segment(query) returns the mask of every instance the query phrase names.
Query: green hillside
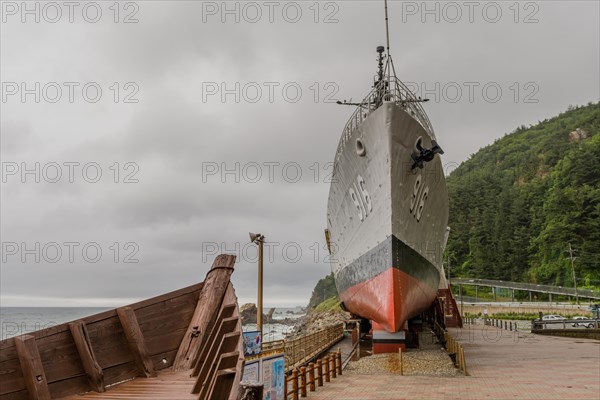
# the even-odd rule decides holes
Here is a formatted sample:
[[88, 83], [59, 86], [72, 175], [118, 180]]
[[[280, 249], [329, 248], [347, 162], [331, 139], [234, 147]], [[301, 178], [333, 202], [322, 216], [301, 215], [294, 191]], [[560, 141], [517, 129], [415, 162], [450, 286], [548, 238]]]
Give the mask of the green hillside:
[[335, 303], [339, 303], [338, 295], [334, 280], [333, 273], [331, 273], [318, 281], [312, 293], [308, 306], [309, 309], [313, 309], [320, 305], [329, 300], [327, 304], [332, 303], [329, 305], [335, 306]]
[[523, 126], [479, 151], [458, 167], [448, 178], [451, 235], [448, 244], [448, 255], [451, 261], [453, 276], [509, 280], [572, 286], [573, 282], [568, 248], [570, 243], [577, 258], [574, 263], [579, 287], [600, 288], [600, 103], [590, 103], [586, 106], [571, 108], [558, 116], [527, 128]]

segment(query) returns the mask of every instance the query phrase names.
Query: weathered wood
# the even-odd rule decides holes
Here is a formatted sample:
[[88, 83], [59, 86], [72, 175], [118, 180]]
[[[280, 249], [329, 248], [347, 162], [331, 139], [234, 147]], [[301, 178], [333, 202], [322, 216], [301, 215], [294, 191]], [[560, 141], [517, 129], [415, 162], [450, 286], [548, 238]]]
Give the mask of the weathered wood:
[[[216, 364], [216, 369], [215, 376], [218, 376], [220, 371], [235, 371], [237, 375], [236, 369], [239, 356], [239, 352], [228, 352], [220, 355], [218, 360]], [[209, 388], [207, 392], [209, 394], [206, 398], [213, 398], [210, 394], [220, 391], [217, 380], [215, 378], [210, 384]], [[231, 392], [234, 388], [233, 384], [229, 389], [229, 392], [225, 393], [226, 397], [218, 397], [225, 400], [231, 397]], [[204, 398], [202, 396], [199, 398]]]
[[92, 389], [97, 392], [105, 392], [104, 377], [102, 369], [96, 360], [85, 323], [81, 321], [77, 321], [69, 324], [69, 327], [83, 366]]
[[236, 257], [233, 255], [225, 255], [223, 254], [216, 257], [210, 270], [207, 274], [198, 302], [196, 309], [188, 327], [188, 330], [181, 343], [175, 360], [173, 366], [173, 371], [182, 370], [187, 370], [193, 367], [200, 352], [201, 347], [209, 330], [211, 325], [214, 321], [223, 301], [224, 296], [229, 285]]
[[209, 356], [209, 352], [214, 349], [214, 347], [225, 333], [234, 331], [238, 321], [237, 317], [233, 316], [236, 308], [236, 304], [226, 304], [222, 306], [216, 321], [206, 339], [205, 344], [202, 348], [191, 375], [194, 377], [198, 376], [200, 370], [204, 362]]
[[336, 358], [338, 373], [340, 375], [342, 375], [342, 358], [341, 349], [338, 349], [338, 351], [336, 354]]
[[214, 389], [206, 399], [213, 400], [227, 400], [229, 397], [234, 384], [236, 373], [236, 369], [229, 369], [227, 370], [217, 371]]
[[309, 362], [308, 373], [308, 377], [309, 389], [312, 393], [316, 390], [315, 383], [315, 364], [311, 362], [310, 364]]
[[306, 368], [304, 367], [300, 367], [300, 393], [301, 397], [306, 397], [307, 395], [307, 385], [306, 372]]
[[134, 312], [130, 307], [123, 307], [116, 310], [127, 340], [128, 345], [136, 363], [141, 373], [147, 377], [151, 377], [156, 376], [156, 374], [152, 360], [149, 353], [141, 330]]
[[251, 382], [247, 382], [243, 381], [240, 383], [237, 400], [263, 400], [264, 385], [261, 383]]
[[215, 356], [210, 361], [206, 363], [205, 371], [201, 371], [191, 393], [199, 393], [201, 398], [209, 398], [205, 395], [209, 392], [212, 381], [211, 377], [214, 377], [218, 367], [218, 361], [217, 361], [221, 354], [232, 352], [236, 350], [238, 343], [241, 339], [241, 334], [240, 330], [235, 332], [227, 333], [222, 339]]
[[334, 353], [332, 353], [329, 355], [330, 359], [330, 369], [332, 377], [332, 378], [336, 378], [337, 376], [337, 365], [336, 367], [337, 361], [336, 354]]
[[298, 381], [298, 373], [297, 369], [293, 369], [292, 372], [291, 376], [292, 382], [292, 396], [293, 400], [298, 400], [298, 388], [299, 390]]
[[322, 360], [324, 371], [325, 382], [330, 382], [331, 377], [330, 373], [330, 369], [329, 365], [330, 365], [329, 361], [329, 357], [327, 354]]
[[30, 335], [25, 335], [14, 338], [15, 345], [27, 389], [29, 394], [29, 398], [33, 400], [50, 400], [51, 398], [49, 389], [39, 352], [34, 337]]
[[[202, 361], [201, 365], [199, 365], [196, 376], [197, 376], [197, 383], [195, 386], [193, 393], [199, 393], [200, 388], [206, 383], [211, 375], [212, 362], [218, 357], [218, 354], [221, 350], [224, 342], [232, 333], [238, 329], [239, 319], [235, 317], [230, 317], [223, 320], [218, 331], [218, 335], [215, 336], [214, 340], [210, 343], [210, 347], [206, 353], [206, 357]], [[233, 351], [233, 349], [229, 347], [228, 351]], [[191, 376], [195, 376], [193, 372]]]
[[318, 359], [316, 365], [317, 373], [318, 371], [317, 383], [319, 387], [323, 386], [323, 365], [321, 359]]

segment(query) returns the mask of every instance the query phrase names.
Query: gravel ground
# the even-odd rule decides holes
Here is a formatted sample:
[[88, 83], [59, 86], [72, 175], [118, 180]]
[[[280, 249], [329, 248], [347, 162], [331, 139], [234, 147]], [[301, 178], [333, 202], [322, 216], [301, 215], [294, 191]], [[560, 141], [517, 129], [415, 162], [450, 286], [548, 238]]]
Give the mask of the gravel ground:
[[[420, 336], [421, 349], [407, 349], [402, 356], [402, 367], [403, 375], [420, 376], [461, 376], [460, 370], [456, 369], [444, 349], [438, 344], [432, 343], [432, 334], [429, 332], [423, 332]], [[345, 371], [351, 374], [400, 374], [400, 356], [396, 353], [389, 353], [387, 354], [378, 354], [364, 357], [357, 361], [351, 361], [348, 365]]]

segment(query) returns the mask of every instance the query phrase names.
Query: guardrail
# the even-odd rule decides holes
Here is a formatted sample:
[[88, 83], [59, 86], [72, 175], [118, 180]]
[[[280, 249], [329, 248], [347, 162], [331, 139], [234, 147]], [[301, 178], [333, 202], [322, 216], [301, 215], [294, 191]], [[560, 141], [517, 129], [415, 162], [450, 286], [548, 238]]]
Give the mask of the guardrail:
[[600, 292], [588, 289], [578, 289], [567, 287], [555, 286], [539, 284], [526, 283], [507, 281], [483, 279], [459, 278], [452, 278], [452, 285], [467, 285], [505, 288], [523, 291], [528, 291], [555, 294], [555, 295], [576, 296], [580, 298], [600, 299]]
[[[531, 320], [531, 328], [532, 332], [536, 330], [547, 329], [556, 329], [555, 326], [563, 327], [561, 329], [570, 329], [582, 326], [587, 327], [590, 323], [594, 325], [591, 328], [600, 329], [600, 319], [588, 319], [584, 320], [578, 319], [566, 319], [562, 320]], [[550, 328], [548, 327], [550, 324]]]

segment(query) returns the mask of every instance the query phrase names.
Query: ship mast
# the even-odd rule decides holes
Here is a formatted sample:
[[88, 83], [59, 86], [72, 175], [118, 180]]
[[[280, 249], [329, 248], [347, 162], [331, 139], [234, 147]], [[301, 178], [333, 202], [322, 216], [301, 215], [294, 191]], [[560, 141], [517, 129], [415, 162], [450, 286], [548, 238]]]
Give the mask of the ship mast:
[[386, 35], [387, 53], [389, 58], [390, 48], [389, 29], [388, 7], [388, 3], [387, 0], [385, 0], [385, 17]]

